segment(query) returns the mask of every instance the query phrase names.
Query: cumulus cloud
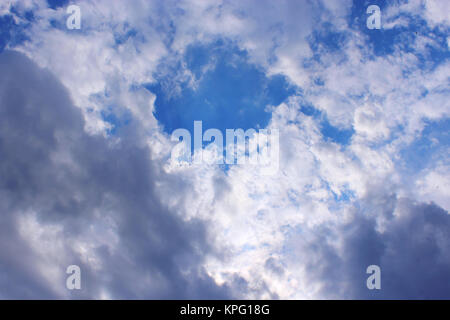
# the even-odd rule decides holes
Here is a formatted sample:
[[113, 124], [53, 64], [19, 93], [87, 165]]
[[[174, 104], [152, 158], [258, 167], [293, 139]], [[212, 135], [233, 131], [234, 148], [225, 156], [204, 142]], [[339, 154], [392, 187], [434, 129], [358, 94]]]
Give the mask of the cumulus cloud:
[[[450, 261], [448, 257], [450, 248], [448, 244], [449, 236], [448, 227], [450, 220], [448, 212], [433, 204], [418, 204], [406, 198], [386, 195], [381, 199], [372, 202], [373, 206], [364, 213], [360, 211], [353, 213], [350, 221], [337, 226], [325, 225], [313, 230], [308, 230], [293, 237], [289, 242], [293, 253], [289, 256], [287, 265], [292, 271], [296, 268], [305, 268], [308, 275], [305, 281], [314, 283], [321, 296], [327, 298], [362, 299], [448, 299], [448, 283], [450, 275], [448, 269]], [[382, 271], [382, 290], [367, 291], [366, 282], [366, 268], [371, 265], [379, 265]], [[384, 216], [384, 222], [379, 221], [379, 216]], [[305, 261], [300, 265], [298, 261]]]
[[[11, 17], [26, 36], [22, 41], [8, 45], [16, 51], [1, 54], [0, 95], [0, 221], [0, 282], [2, 298], [218, 298], [448, 298], [449, 262], [448, 144], [441, 121], [449, 118], [448, 20], [445, 16], [446, 1], [415, 1], [389, 3], [382, 11], [383, 29], [369, 32], [356, 26], [367, 16], [352, 1], [245, 1], [81, 1], [83, 29], [75, 31], [65, 30], [65, 7], [49, 8], [46, 1], [11, 1], [0, 6], [0, 13]], [[195, 90], [200, 83], [186, 62], [186, 50], [194, 46], [213, 46], [218, 40], [245, 53], [245, 61], [264, 76], [283, 75], [295, 89], [287, 100], [267, 108], [271, 114], [267, 128], [280, 129], [280, 170], [272, 176], [263, 175], [259, 166], [237, 165], [225, 169], [215, 165], [173, 166], [168, 161], [173, 143], [154, 112], [157, 93], [145, 89], [165, 77], [176, 90], [178, 84], [187, 82]], [[84, 288], [79, 293], [65, 290], [65, 266], [76, 263], [82, 267]], [[382, 291], [366, 290], [367, 265], [378, 264], [382, 271]], [[325, 122], [338, 137], [342, 132], [350, 132], [346, 143], [328, 139], [324, 131]], [[204, 73], [216, 67], [213, 55], [206, 57]], [[109, 114], [128, 124], [124, 126], [104, 119]], [[30, 11], [34, 14], [31, 22], [25, 17]], [[442, 134], [426, 136], [432, 130]]]
[[227, 288], [218, 286], [203, 270], [201, 260], [213, 249], [209, 247], [204, 225], [198, 221], [183, 221], [160, 202], [155, 191], [161, 170], [150, 160], [148, 148], [140, 141], [139, 132], [131, 130], [116, 143], [101, 136], [89, 136], [83, 130], [84, 121], [80, 112], [72, 103], [66, 89], [48, 71], [40, 69], [29, 59], [16, 52], [5, 52], [0, 55], [1, 74], [0, 78], [1, 104], [0, 149], [2, 154], [0, 188], [2, 225], [0, 252], [2, 264], [1, 293], [2, 298], [48, 298], [71, 297], [65, 287], [65, 268], [71, 264], [79, 264], [85, 277], [83, 290], [72, 297], [97, 298], [212, 298], [227, 297]]

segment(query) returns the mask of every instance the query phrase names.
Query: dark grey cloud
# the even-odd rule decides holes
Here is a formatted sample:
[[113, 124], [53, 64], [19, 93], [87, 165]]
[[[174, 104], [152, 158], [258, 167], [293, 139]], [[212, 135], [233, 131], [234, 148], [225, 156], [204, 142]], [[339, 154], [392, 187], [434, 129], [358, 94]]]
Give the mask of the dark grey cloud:
[[[417, 203], [407, 198], [398, 198], [391, 195], [383, 197], [385, 200], [373, 205], [375, 201], [366, 198], [365, 210], [355, 210], [352, 220], [340, 226], [332, 225], [319, 227], [296, 236], [291, 243], [291, 248], [295, 248], [294, 260], [305, 262], [309, 280], [321, 282], [321, 295], [328, 298], [349, 299], [450, 299], [450, 216], [448, 212], [433, 203]], [[367, 277], [366, 268], [370, 265], [378, 265], [381, 269], [381, 290], [368, 290], [366, 284]]]
[[[0, 298], [61, 298], [60, 293], [44, 279], [37, 265], [40, 258], [19, 231], [18, 218], [26, 212], [36, 212], [40, 224], [62, 225], [64, 237], [64, 256], [69, 256], [68, 263], [81, 265], [84, 287], [71, 295], [75, 298], [97, 298], [104, 289], [114, 298], [224, 298], [228, 296], [228, 288], [217, 286], [201, 267], [204, 255], [212, 252], [204, 225], [194, 219], [186, 222], [162, 205], [155, 192], [155, 181], [164, 177], [158, 166], [150, 160], [148, 148], [142, 143], [138, 124], [132, 122], [113, 144], [111, 139], [86, 134], [83, 129], [84, 121], [80, 110], [73, 105], [67, 91], [52, 74], [39, 68], [22, 54], [10, 51], [0, 54]], [[84, 235], [89, 228], [101, 224], [105, 217], [110, 219], [117, 228], [118, 243], [113, 251], [106, 244], [93, 248], [102, 263], [100, 269], [95, 269], [84, 261], [71, 244]], [[55, 266], [61, 266], [61, 261], [54, 261]]]

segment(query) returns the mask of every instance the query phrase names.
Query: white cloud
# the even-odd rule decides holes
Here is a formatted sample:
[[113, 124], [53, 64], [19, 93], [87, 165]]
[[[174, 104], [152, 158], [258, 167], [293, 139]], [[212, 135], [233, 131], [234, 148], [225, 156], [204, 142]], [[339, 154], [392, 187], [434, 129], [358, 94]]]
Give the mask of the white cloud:
[[448, 211], [450, 211], [450, 169], [448, 165], [440, 164], [435, 168], [426, 170], [422, 175], [422, 177], [416, 180], [417, 193], [420, 199], [427, 202], [432, 201]]
[[427, 19], [433, 26], [439, 24], [445, 24], [448, 26], [450, 23], [450, 14], [449, 16], [450, 8], [450, 2], [443, 0], [425, 0], [425, 16]]
[[[190, 44], [211, 42], [223, 36], [249, 52], [250, 61], [263, 68], [268, 75], [282, 73], [303, 89], [302, 97], [293, 96], [286, 102], [274, 107], [269, 127], [280, 130], [280, 171], [274, 176], [263, 176], [258, 166], [233, 166], [226, 173], [216, 166], [164, 167], [168, 171], [155, 177], [157, 198], [183, 222], [191, 223], [199, 220], [206, 225], [208, 241], [225, 254], [206, 253], [202, 266], [217, 284], [230, 284], [234, 296], [249, 298], [314, 298], [327, 296], [323, 277], [332, 262], [347, 259], [345, 250], [358, 245], [347, 246], [347, 230], [342, 226], [355, 224], [355, 228], [367, 228], [376, 239], [379, 230], [389, 233], [399, 222], [389, 225], [390, 214], [416, 212], [406, 205], [396, 211], [391, 206], [391, 195], [397, 193], [416, 194], [421, 201], [433, 201], [448, 210], [448, 166], [443, 164], [419, 174], [410, 185], [401, 186], [405, 179], [396, 167], [399, 151], [420, 136], [425, 120], [436, 120], [449, 115], [448, 90], [449, 63], [445, 63], [432, 70], [419, 68], [417, 54], [403, 52], [399, 45], [390, 56], [375, 56], [364, 35], [347, 28], [346, 19], [352, 2], [325, 1], [319, 4], [308, 1], [266, 1], [234, 2], [198, 1], [166, 2], [82, 1], [83, 30], [79, 33], [51, 28], [49, 22], [53, 18], [65, 21], [64, 7], [56, 11], [45, 8], [45, 2], [26, 1], [19, 8], [34, 8], [37, 21], [28, 32], [31, 39], [17, 48], [43, 67], [53, 72], [69, 91], [74, 103], [83, 110], [89, 133], [103, 133], [108, 125], [101, 118], [101, 112], [113, 105], [116, 110], [129, 110], [137, 121], [136, 136], [152, 147], [150, 159], [162, 167], [169, 156], [171, 143], [153, 115], [155, 96], [144, 88], [135, 89], [130, 86], [154, 81], [153, 75], [162, 59], [179, 59]], [[92, 227], [74, 239], [71, 249], [95, 270], [102, 267], [102, 256], [95, 250], [105, 245], [121, 263], [119, 270], [138, 269], [137, 263], [120, 256], [116, 225], [101, 218], [108, 209], [120, 216], [114, 209], [101, 207], [94, 215]], [[313, 54], [306, 40], [311, 31], [327, 20], [337, 31], [348, 32], [350, 36], [337, 53], [324, 51], [319, 60], [303, 64]], [[303, 103], [309, 103], [326, 114], [331, 124], [341, 129], [354, 128], [355, 134], [347, 147], [323, 140], [320, 130], [320, 119], [304, 115], [300, 110]], [[30, 246], [37, 242], [64, 246], [60, 230], [26, 215], [20, 222], [23, 237]], [[396, 17], [401, 11], [422, 14], [421, 1], [411, 1], [398, 7], [389, 7], [386, 14], [395, 20], [388, 28], [405, 24], [405, 19]], [[163, 275], [144, 276], [138, 287], [129, 290], [139, 297], [147, 286], [168, 291], [170, 286]], [[448, 23], [441, 4], [426, 3], [424, 15], [430, 25]], [[429, 36], [416, 38], [414, 48], [420, 53], [425, 53], [427, 45], [435, 43]], [[61, 249], [33, 247], [39, 257], [55, 257]], [[343, 297], [354, 294], [338, 273], [335, 280], [344, 284], [336, 296]], [[104, 286], [103, 277], [95, 294], [100, 297], [116, 297]], [[138, 33], [118, 45], [114, 35], [124, 37], [131, 29]], [[374, 221], [366, 222], [362, 217], [364, 210], [370, 211]], [[72, 166], [69, 154], [56, 160]], [[315, 77], [323, 79], [324, 86], [313, 83]], [[246, 283], [247, 289], [241, 290], [239, 279]], [[295, 248], [293, 253], [286, 252], [286, 247]]]

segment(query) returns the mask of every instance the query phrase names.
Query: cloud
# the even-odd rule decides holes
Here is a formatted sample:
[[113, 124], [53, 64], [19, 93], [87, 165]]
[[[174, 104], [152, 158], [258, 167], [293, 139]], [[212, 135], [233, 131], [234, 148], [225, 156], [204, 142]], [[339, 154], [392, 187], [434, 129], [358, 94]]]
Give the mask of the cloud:
[[[337, 226], [326, 226], [294, 236], [290, 242], [291, 255], [288, 259], [292, 265], [288, 264], [289, 269], [299, 268], [299, 261], [304, 261], [309, 276], [308, 281], [320, 283], [318, 291], [323, 298], [366, 299], [447, 299], [449, 293], [448, 282], [450, 277], [449, 266], [449, 232], [450, 216], [445, 210], [433, 204], [417, 204], [409, 199], [386, 196], [385, 202], [372, 208], [374, 215], [355, 212], [351, 221]], [[382, 275], [381, 290], [368, 290], [366, 286], [366, 268], [373, 264], [380, 266]], [[382, 226], [376, 221], [381, 214], [386, 216]]]
[[[2, 55], [0, 141], [1, 155], [2, 235], [0, 267], [9, 277], [0, 280], [8, 290], [0, 297], [30, 297], [171, 298], [222, 297], [255, 298], [442, 298], [450, 293], [437, 279], [448, 280], [448, 212], [448, 173], [445, 122], [449, 115], [447, 22], [442, 16], [442, 3], [423, 1], [396, 2], [382, 9], [383, 29], [369, 31], [357, 27], [366, 18], [365, 11], [351, 2], [273, 1], [153, 1], [81, 1], [83, 30], [71, 32], [65, 29], [65, 7], [50, 8], [42, 1], [12, 1], [0, 9], [23, 27], [27, 40], [7, 43], [34, 61], [12, 52]], [[178, 88], [185, 82], [198, 91], [198, 70], [186, 61], [192, 47], [216, 48], [220, 40], [228, 51], [241, 51], [261, 77], [283, 77], [297, 89], [269, 109], [267, 128], [280, 129], [280, 171], [268, 178], [255, 166], [232, 166], [225, 170], [214, 165], [175, 167], [166, 164], [172, 144], [155, 115], [154, 103], [163, 94], [151, 88], [168, 68], [173, 72], [171, 87]], [[78, 294], [69, 293], [64, 287], [65, 265], [79, 263], [87, 276], [85, 290]], [[366, 266], [378, 262], [382, 269], [382, 292], [371, 292], [365, 287]], [[216, 65], [209, 62], [200, 74], [214, 73]], [[192, 112], [182, 103], [177, 116]], [[232, 90], [229, 100], [246, 97]], [[26, 12], [33, 11], [34, 22], [27, 23]], [[237, 85], [246, 92], [246, 80]], [[348, 133], [347, 139], [338, 139], [340, 133]]]
[[[227, 297], [226, 287], [219, 287], [203, 270], [201, 262], [206, 254], [214, 252], [208, 243], [204, 225], [195, 219], [185, 222], [162, 205], [155, 192], [157, 180], [161, 178], [161, 170], [149, 159], [150, 151], [140, 141], [138, 129], [131, 129], [116, 143], [101, 136], [90, 136], [83, 131], [84, 121], [78, 108], [74, 107], [65, 88], [48, 71], [40, 69], [30, 60], [17, 52], [6, 51], [0, 55], [0, 94], [1, 98], [0, 151], [3, 157], [0, 165], [1, 229], [2, 241], [0, 245], [1, 274], [8, 276], [0, 278], [3, 298], [102, 298], [214, 298]], [[71, 294], [65, 287], [65, 268], [71, 264], [79, 264], [84, 275], [84, 287], [79, 294]]]

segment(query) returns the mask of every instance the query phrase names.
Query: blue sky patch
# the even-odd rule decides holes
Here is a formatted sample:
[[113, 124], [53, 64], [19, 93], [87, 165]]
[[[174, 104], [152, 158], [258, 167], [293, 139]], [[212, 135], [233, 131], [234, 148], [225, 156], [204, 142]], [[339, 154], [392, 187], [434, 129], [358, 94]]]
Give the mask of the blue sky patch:
[[111, 128], [107, 130], [107, 134], [110, 135], [116, 135], [119, 133], [120, 129], [124, 127], [129, 124], [132, 118], [131, 114], [128, 112], [123, 112], [125, 113], [119, 116], [115, 113], [113, 112], [112, 108], [107, 109], [109, 110], [102, 110], [100, 114], [101, 114], [102, 120], [106, 122], [111, 125]]
[[[5, 15], [0, 17], [0, 52], [4, 50], [8, 46], [13, 47], [19, 44], [28, 39], [24, 32], [25, 28], [29, 25], [28, 23], [24, 24], [16, 24], [12, 15]], [[33, 20], [34, 18], [32, 12], [28, 12], [26, 15], [29, 19]]]
[[320, 130], [325, 140], [329, 140], [336, 143], [343, 145], [349, 145], [351, 141], [351, 139], [354, 133], [355, 132], [353, 128], [349, 129], [341, 129], [330, 124], [330, 123], [327, 118], [327, 117], [323, 117], [321, 122], [320, 124], [321, 128]]
[[69, 0], [47, 0], [47, 2], [50, 8], [55, 9], [65, 6], [69, 4]]
[[[266, 77], [265, 72], [248, 61], [247, 53], [238, 49], [231, 44], [220, 41], [209, 46], [203, 46], [199, 45], [190, 47], [183, 58], [187, 68], [192, 73], [196, 83], [194, 87], [190, 86], [188, 81], [173, 84], [177, 75], [173, 73], [180, 64], [175, 65], [167, 74], [157, 75], [157, 82], [146, 86], [157, 95], [155, 106], [155, 116], [164, 127], [165, 132], [169, 133], [178, 128], [185, 128], [193, 132], [193, 121], [198, 120], [203, 121], [203, 130], [210, 128], [217, 128], [223, 132], [227, 129], [241, 128], [245, 130], [252, 128], [256, 129], [266, 127], [270, 119], [271, 114], [267, 107], [277, 105], [296, 92], [295, 88], [289, 84], [284, 76], [277, 75], [270, 77]], [[180, 85], [180, 92], [176, 94], [170, 91], [175, 85]]]
[[446, 159], [448, 156], [448, 149], [450, 146], [450, 119], [446, 118], [439, 121], [427, 121], [426, 127], [423, 130], [420, 137], [407, 147], [400, 152], [403, 165], [402, 165], [408, 172], [412, 173], [420, 171], [425, 168], [430, 166], [430, 162], [434, 162], [442, 158]]

